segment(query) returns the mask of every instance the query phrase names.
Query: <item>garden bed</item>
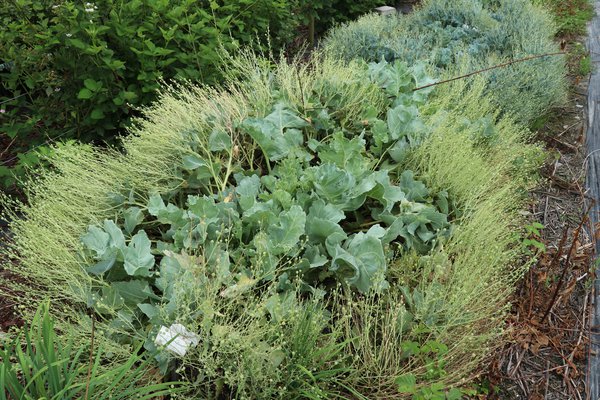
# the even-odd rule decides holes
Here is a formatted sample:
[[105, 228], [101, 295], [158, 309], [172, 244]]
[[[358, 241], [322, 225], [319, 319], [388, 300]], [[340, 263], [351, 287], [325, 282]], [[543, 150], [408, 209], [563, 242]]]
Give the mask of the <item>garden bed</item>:
[[[525, 217], [529, 191], [537, 185], [535, 173], [546, 158], [528, 128], [541, 113], [560, 103], [564, 89], [564, 62], [552, 40], [551, 16], [524, 0], [508, 0], [498, 3], [430, 1], [407, 17], [391, 18], [370, 16], [333, 31], [324, 42], [324, 48], [305, 63], [267, 60], [245, 51], [229, 59], [224, 86], [215, 88], [175, 85], [163, 89], [154, 105], [145, 108], [123, 144], [124, 152], [71, 144], [56, 149], [52, 168], [28, 186], [29, 201], [18, 208], [24, 215], [11, 223], [14, 238], [4, 255], [13, 262], [9, 278], [26, 311], [48, 296], [58, 329], [91, 353], [99, 346], [111, 353], [113, 366], [128, 362], [129, 352], [142, 346], [164, 374], [182, 381], [189, 397], [218, 398], [456, 398], [478, 392], [471, 384], [489, 358], [505, 341], [504, 323], [515, 283], [536, 260], [553, 269], [552, 250], [544, 251], [540, 229]], [[556, 163], [549, 175], [551, 181], [565, 183]], [[181, 334], [179, 348], [169, 345], [169, 331]], [[567, 261], [583, 263], [578, 243]], [[540, 318], [553, 322], [559, 307]], [[544, 308], [538, 302], [529, 308], [531, 316]], [[560, 260], [567, 242], [562, 240], [555, 259]], [[550, 226], [555, 213], [543, 211]], [[568, 274], [563, 283], [579, 282]]]

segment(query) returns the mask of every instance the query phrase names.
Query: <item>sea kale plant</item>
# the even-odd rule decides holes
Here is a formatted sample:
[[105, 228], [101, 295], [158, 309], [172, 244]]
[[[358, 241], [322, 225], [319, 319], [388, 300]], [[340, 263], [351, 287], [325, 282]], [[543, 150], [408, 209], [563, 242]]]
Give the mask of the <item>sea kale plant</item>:
[[[177, 283], [193, 264], [205, 278], [218, 282], [225, 298], [257, 290], [276, 282], [278, 295], [282, 295], [300, 281], [300, 291], [322, 296], [339, 285], [366, 294], [371, 291], [381, 292], [388, 288], [387, 265], [397, 255], [411, 252], [426, 255], [449, 233], [449, 202], [446, 192], [432, 192], [408, 170], [403, 167], [407, 153], [429, 134], [417, 110], [427, 99], [427, 92], [411, 92], [414, 87], [429, 81], [420, 67], [407, 68], [404, 63], [370, 63], [365, 74], [383, 93], [388, 110], [383, 116], [375, 107], [366, 107], [358, 119], [344, 122], [343, 109], [337, 106], [335, 95], [325, 98], [306, 91], [304, 107], [297, 110], [282, 96], [275, 96], [266, 114], [246, 117], [234, 126], [213, 125], [208, 133], [190, 129], [182, 133], [194, 151], [182, 157], [176, 173], [182, 178], [181, 185], [166, 193], [150, 193], [142, 199], [134, 194], [114, 195], [115, 216], [99, 225], [91, 225], [81, 238], [84, 248], [82, 259], [88, 273], [100, 280], [87, 294], [90, 305], [98, 312], [113, 315], [115, 325], [126, 324], [135, 331], [144, 331], [148, 323], [156, 327], [178, 320]], [[246, 144], [248, 149], [242, 150], [233, 140]]]

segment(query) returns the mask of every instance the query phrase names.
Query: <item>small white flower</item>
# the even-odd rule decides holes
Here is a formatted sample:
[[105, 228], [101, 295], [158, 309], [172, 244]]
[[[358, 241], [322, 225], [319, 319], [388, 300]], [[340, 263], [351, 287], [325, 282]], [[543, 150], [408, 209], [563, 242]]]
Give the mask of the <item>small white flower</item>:
[[68, 37], [72, 37], [72, 34], [71, 33], [67, 33], [66, 36]]

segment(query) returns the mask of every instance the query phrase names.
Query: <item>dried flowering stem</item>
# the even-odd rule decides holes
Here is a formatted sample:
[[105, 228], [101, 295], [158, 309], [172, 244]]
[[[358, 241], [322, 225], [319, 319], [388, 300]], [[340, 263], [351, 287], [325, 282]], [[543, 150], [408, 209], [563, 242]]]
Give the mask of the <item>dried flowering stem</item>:
[[563, 55], [567, 54], [563, 51], [558, 52], [536, 55], [528, 56], [523, 58], [511, 60], [503, 63], [482, 69], [463, 75], [433, 83], [418, 87], [414, 88], [413, 91], [416, 91], [457, 80], [462, 79], [478, 74], [491, 70], [505, 67], [513, 64], [549, 56]]

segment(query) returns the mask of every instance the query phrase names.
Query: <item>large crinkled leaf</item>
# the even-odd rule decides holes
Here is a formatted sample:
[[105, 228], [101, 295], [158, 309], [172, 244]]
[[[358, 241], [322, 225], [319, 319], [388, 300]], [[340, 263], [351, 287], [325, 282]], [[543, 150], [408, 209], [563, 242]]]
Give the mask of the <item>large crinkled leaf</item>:
[[413, 124], [419, 117], [418, 109], [414, 106], [409, 106], [399, 105], [394, 108], [388, 110], [387, 115], [387, 122], [391, 140], [397, 140], [414, 132], [415, 128]]
[[149, 298], [156, 300], [161, 299], [153, 293], [148, 282], [144, 280], [137, 279], [135, 280], [120, 282], [115, 282], [111, 283], [111, 287], [116, 291], [126, 304], [136, 307], [138, 304], [142, 303]]
[[327, 131], [334, 128], [334, 124], [329, 113], [325, 107], [319, 109], [318, 113], [316, 113], [311, 116], [313, 126], [315, 130], [320, 131]]
[[406, 196], [403, 190], [399, 187], [391, 184], [388, 172], [384, 170], [380, 170], [370, 175], [368, 179], [372, 179], [375, 183], [372, 189], [368, 192], [368, 196], [379, 201], [382, 204], [384, 212], [390, 212], [395, 204], [404, 200], [406, 200]]
[[109, 251], [105, 252], [101, 260], [95, 264], [90, 267], [86, 268], [86, 270], [89, 274], [96, 275], [101, 275], [106, 272], [110, 270], [114, 265], [117, 258], [116, 249], [110, 249]]
[[218, 242], [212, 242], [205, 245], [204, 253], [206, 256], [206, 266], [208, 271], [214, 274], [214, 278], [218, 280], [219, 282], [229, 284], [232, 278], [232, 274], [230, 268], [231, 262], [229, 253], [226, 249], [226, 245]]
[[[430, 77], [427, 73], [424, 63], [417, 63], [411, 66], [410, 71], [412, 74], [416, 87], [423, 87], [437, 82], [437, 80]], [[426, 88], [422, 89], [412, 92], [412, 101], [421, 104], [425, 104], [428, 98], [429, 93], [435, 89], [433, 86]]]
[[182, 209], [179, 208], [173, 204], [169, 203], [163, 211], [159, 212], [157, 220], [162, 223], [169, 224], [177, 226], [182, 224], [185, 218], [186, 212]]
[[[183, 157], [182, 162], [184, 169], [189, 171], [193, 171], [196, 179], [204, 179], [213, 177], [213, 172], [211, 169], [211, 165], [197, 154], [191, 154]], [[214, 169], [215, 165], [213, 164], [212, 168]], [[215, 166], [218, 168], [218, 165]]]
[[148, 277], [152, 275], [151, 269], [153, 268], [155, 260], [151, 252], [151, 243], [145, 231], [141, 230], [133, 236], [130, 242], [124, 250], [124, 268], [128, 275], [133, 276], [141, 276]]
[[319, 246], [308, 246], [304, 254], [304, 258], [308, 261], [308, 267], [312, 269], [321, 267], [325, 265], [329, 260], [326, 255], [322, 254]]
[[104, 220], [104, 229], [109, 235], [109, 246], [113, 248], [121, 249], [125, 249], [125, 238], [123, 233], [119, 227], [111, 220]]
[[254, 204], [257, 196], [260, 190], [261, 183], [260, 178], [256, 175], [243, 177], [239, 182], [235, 190], [238, 197], [238, 202], [242, 210], [245, 211], [251, 208]]
[[378, 228], [365, 233], [360, 232], [346, 242], [343, 247], [337, 245], [330, 254], [332, 258], [330, 270], [335, 272], [338, 276], [346, 281], [349, 285], [357, 288], [360, 292], [365, 293], [372, 289], [380, 290], [386, 287], [385, 274], [387, 267], [382, 241], [381, 240], [382, 230]]
[[166, 207], [162, 198], [159, 193], [153, 193], [150, 197], [147, 205], [148, 213], [153, 216], [158, 216], [160, 211], [166, 210]]
[[308, 122], [301, 118], [295, 113], [285, 106], [285, 104], [279, 101], [274, 107], [273, 112], [266, 117], [265, 116], [265, 120], [273, 124], [279, 132], [283, 133], [284, 129], [292, 128], [301, 129], [307, 126], [309, 126]]
[[407, 63], [399, 62], [389, 63], [383, 59], [380, 63], [370, 63], [368, 67], [368, 71], [371, 81], [384, 89], [389, 96], [397, 97], [400, 93], [407, 92], [414, 87], [413, 78], [406, 64]]
[[130, 207], [125, 210], [123, 214], [124, 216], [124, 225], [125, 231], [129, 234], [133, 233], [133, 231], [144, 219], [144, 215], [142, 210], [138, 207]]
[[257, 202], [249, 209], [244, 212], [242, 216], [244, 223], [246, 229], [254, 227], [260, 228], [270, 226], [277, 223], [277, 215], [280, 211], [272, 199], [265, 202]]
[[268, 232], [269, 238], [273, 245], [274, 254], [282, 254], [287, 252], [299, 244], [300, 238], [305, 232], [306, 215], [300, 206], [294, 205], [288, 211], [284, 211], [279, 214], [279, 220], [277, 225], [269, 227]]
[[158, 307], [152, 305], [147, 303], [143, 303], [141, 304], [137, 304], [137, 307], [151, 320], [159, 315], [159, 311]]
[[274, 111], [265, 118], [248, 118], [242, 122], [241, 126], [257, 143], [270, 161], [276, 161], [286, 157], [291, 153], [296, 152], [303, 145], [304, 141], [303, 133], [299, 129], [309, 125], [308, 123], [288, 109], [284, 107], [283, 103], [278, 103], [275, 107]]
[[320, 147], [318, 154], [322, 163], [330, 163], [334, 164], [340, 168], [349, 172], [355, 176], [359, 177], [371, 169], [371, 164], [370, 160], [363, 156], [365, 149], [365, 142], [362, 136], [358, 136], [351, 139], [344, 137], [343, 133], [339, 131], [333, 134], [328, 144]]
[[437, 194], [435, 203], [441, 213], [448, 215], [450, 213], [450, 209], [448, 199], [448, 194], [446, 191], [442, 191]]
[[326, 204], [322, 199], [318, 199], [314, 201], [309, 210], [309, 217], [316, 219], [322, 219], [337, 223], [345, 219], [345, 213], [339, 208], [331, 204]]
[[422, 254], [428, 252], [434, 243], [434, 241], [448, 225], [447, 219], [447, 215], [439, 212], [432, 206], [427, 204], [407, 202], [401, 206], [401, 213], [395, 216], [388, 214], [383, 214], [379, 215], [389, 226], [383, 239], [384, 243], [389, 243], [395, 240], [399, 237], [403, 238], [406, 248], [413, 249]]
[[366, 197], [355, 193], [356, 179], [352, 174], [339, 168], [335, 164], [328, 163], [312, 168], [314, 175], [313, 185], [318, 196], [331, 203], [337, 206], [342, 210], [347, 211], [355, 210], [361, 206]]
[[200, 219], [200, 221], [211, 219], [216, 219], [219, 215], [219, 210], [213, 198], [205, 196], [194, 196], [190, 195], [187, 200], [188, 210]]
[[101, 258], [107, 250], [109, 248], [110, 238], [109, 234], [104, 231], [100, 228], [96, 226], [90, 225], [86, 234], [81, 237], [81, 241], [85, 247], [95, 252], [96, 254], [96, 258]]
[[411, 147], [407, 139], [404, 137], [398, 140], [388, 149], [388, 153], [393, 160], [398, 163], [401, 163], [405, 161], [409, 152]]
[[393, 221], [386, 230], [386, 232], [381, 241], [385, 244], [389, 244], [395, 240], [399, 237], [407, 237], [407, 231], [402, 217], [395, 217]]
[[210, 151], [215, 152], [231, 149], [232, 145], [231, 137], [224, 130], [214, 129], [209, 136], [208, 141], [208, 146]]
[[370, 151], [372, 152], [376, 150], [378, 156], [383, 150], [383, 144], [388, 143], [390, 139], [389, 134], [387, 123], [377, 118], [372, 124], [371, 131], [372, 136], [375, 142], [375, 147], [371, 146]]
[[173, 291], [173, 286], [177, 278], [180, 274], [182, 268], [177, 259], [174, 252], [168, 251], [164, 251], [164, 256], [161, 260], [160, 265], [160, 274], [155, 283], [156, 287], [163, 292], [165, 298], [170, 299]]
[[429, 195], [429, 191], [423, 183], [414, 179], [414, 174], [411, 170], [406, 170], [401, 174], [399, 185], [406, 194], [406, 198], [410, 201], [417, 202], [425, 202]]
[[269, 235], [263, 231], [261, 231], [254, 236], [252, 243], [255, 249], [256, 253], [252, 260], [253, 267], [258, 270], [258, 275], [261, 279], [269, 281], [273, 280], [275, 277], [275, 273], [279, 260], [279, 258], [275, 255], [279, 253], [272, 242]]
[[338, 223], [345, 218], [344, 212], [339, 208], [331, 204], [326, 204], [323, 200], [319, 199], [312, 204], [307, 215], [306, 228], [306, 232], [310, 241], [313, 243], [324, 243], [324, 242], [328, 236], [335, 232], [344, 233], [344, 231]]
[[183, 223], [184, 211], [173, 204], [170, 203], [166, 206], [162, 198], [159, 194], [155, 193], [150, 196], [147, 207], [149, 214], [156, 217], [159, 222], [166, 224], [179, 225]]

